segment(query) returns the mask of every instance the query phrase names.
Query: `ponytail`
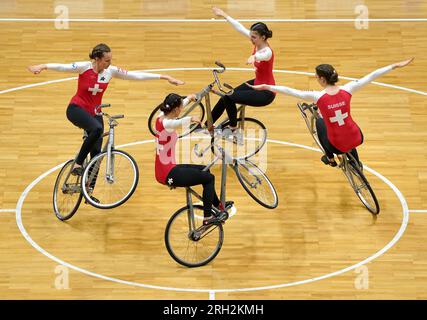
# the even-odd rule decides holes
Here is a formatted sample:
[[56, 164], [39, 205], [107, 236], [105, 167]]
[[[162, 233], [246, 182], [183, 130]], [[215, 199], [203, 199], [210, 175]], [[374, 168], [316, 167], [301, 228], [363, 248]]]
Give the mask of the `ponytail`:
[[183, 98], [179, 95], [174, 93], [169, 93], [171, 94], [167, 95], [163, 102], [159, 105], [161, 111], [166, 115], [168, 114], [176, 108], [180, 106], [182, 103]]
[[266, 24], [261, 22], [256, 22], [258, 23], [253, 24], [250, 29], [251, 31], [255, 31], [261, 36], [265, 36], [265, 38], [266, 40], [273, 37], [272, 36], [273, 34], [271, 30], [269, 30]]

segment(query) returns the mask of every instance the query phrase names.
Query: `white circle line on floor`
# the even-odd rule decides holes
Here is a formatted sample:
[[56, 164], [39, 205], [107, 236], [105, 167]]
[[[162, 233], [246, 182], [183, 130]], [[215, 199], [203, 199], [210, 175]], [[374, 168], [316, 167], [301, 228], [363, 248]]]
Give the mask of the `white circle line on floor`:
[[[386, 178], [377, 172], [364, 165], [364, 169], [378, 177], [394, 191], [402, 205], [403, 213], [401, 226], [391, 241], [379, 251], [365, 259], [355, 264], [340, 270], [320, 276], [304, 280], [267, 286], [243, 288], [213, 289], [185, 288], [170, 287], [151, 285], [130, 281], [115, 278], [96, 273], [79, 267], [64, 261], [49, 253], [35, 242], [30, 236], [23, 225], [22, 216], [22, 207], [27, 196], [34, 186], [51, 173], [63, 166], [65, 162], [45, 172], [32, 182], [24, 191], [19, 199], [16, 210], [16, 221], [20, 231], [26, 240], [38, 251], [50, 259], [62, 265], [81, 273], [104, 280], [126, 285], [154, 289], [169, 291], [192, 292], [204, 292], [210, 294], [223, 292], [243, 292], [275, 289], [305, 284], [333, 277], [355, 269], [374, 260], [382, 255], [397, 243], [404, 233], [406, 229], [409, 219], [408, 207], [405, 199], [400, 191]], [[321, 151], [304, 145], [275, 140], [266, 140], [271, 143], [276, 143], [284, 145], [303, 148], [312, 151]], [[154, 141], [150, 139], [126, 145], [136, 145], [149, 143]]]

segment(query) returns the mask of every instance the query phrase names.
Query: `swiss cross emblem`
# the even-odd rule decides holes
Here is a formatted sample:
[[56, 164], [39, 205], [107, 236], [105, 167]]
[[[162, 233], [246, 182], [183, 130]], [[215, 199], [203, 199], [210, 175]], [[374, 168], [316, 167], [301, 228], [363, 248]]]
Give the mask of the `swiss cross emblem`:
[[336, 110], [335, 113], [335, 117], [333, 117], [329, 118], [329, 119], [331, 123], [335, 123], [337, 122], [339, 126], [343, 126], [345, 124], [344, 119], [348, 117], [348, 113], [346, 111], [343, 115], [341, 111], [342, 110]]
[[89, 88], [88, 91], [92, 92], [92, 95], [95, 95], [99, 92], [104, 92], [102, 91], [104, 90], [99, 88], [99, 84], [95, 84], [93, 88]]

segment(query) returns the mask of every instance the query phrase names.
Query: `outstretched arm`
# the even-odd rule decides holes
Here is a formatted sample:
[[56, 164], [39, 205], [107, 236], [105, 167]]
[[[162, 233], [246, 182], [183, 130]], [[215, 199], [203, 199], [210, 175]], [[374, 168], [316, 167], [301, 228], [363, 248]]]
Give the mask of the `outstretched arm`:
[[235, 29], [240, 33], [247, 37], [248, 38], [250, 38], [250, 30], [246, 29], [243, 25], [231, 17], [227, 15], [224, 11], [219, 8], [215, 7], [212, 8], [214, 14], [220, 17], [224, 17], [233, 27]]
[[135, 71], [129, 71], [119, 68], [115, 66], [111, 66], [110, 68], [114, 77], [127, 80], [145, 80], [162, 79], [166, 80], [170, 83], [176, 85], [180, 85], [184, 84], [184, 82], [180, 80], [175, 79], [168, 75], [165, 75], [150, 73]]
[[413, 58], [407, 60], [390, 65], [376, 70], [362, 78], [358, 80], [352, 81], [342, 86], [342, 89], [352, 94], [363, 87], [376, 79], [381, 76], [389, 72], [394, 69], [404, 67], [410, 63], [415, 59]]
[[[167, 132], [172, 132], [178, 128], [183, 126], [185, 127], [189, 127], [191, 123], [199, 123], [200, 125], [200, 121], [195, 117], [191, 116], [187, 116], [180, 119], [170, 119], [164, 118], [163, 121], [163, 125]], [[183, 108], [191, 102], [195, 102], [197, 99], [195, 94], [190, 94], [184, 99], [183, 100]], [[164, 116], [163, 112], [162, 112], [158, 115], [160, 116]]]
[[322, 93], [318, 91], [305, 91], [299, 90], [284, 86], [276, 86], [263, 84], [259, 85], [251, 85], [247, 83], [246, 83], [248, 86], [256, 90], [269, 90], [275, 92], [281, 93], [287, 95], [293, 96], [306, 101], [315, 102], [321, 97]]
[[39, 74], [41, 71], [46, 70], [51, 70], [63, 72], [79, 73], [83, 72], [86, 68], [90, 67], [91, 63], [90, 61], [85, 61], [87, 62], [77, 62], [66, 64], [52, 63], [29, 66], [27, 69], [31, 72], [35, 74]]

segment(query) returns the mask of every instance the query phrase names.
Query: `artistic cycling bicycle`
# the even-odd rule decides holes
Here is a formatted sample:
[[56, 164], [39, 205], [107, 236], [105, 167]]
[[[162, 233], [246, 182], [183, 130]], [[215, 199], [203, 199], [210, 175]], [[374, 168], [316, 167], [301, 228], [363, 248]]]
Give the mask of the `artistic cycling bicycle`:
[[[97, 208], [106, 209], [117, 207], [127, 201], [133, 194], [137, 186], [139, 178], [139, 172], [137, 164], [133, 157], [127, 153], [123, 151], [115, 149], [114, 141], [115, 135], [115, 128], [118, 124], [117, 119], [124, 118], [124, 115], [119, 115], [111, 116], [101, 111], [102, 108], [110, 107], [110, 104], [102, 104], [96, 108], [96, 114], [104, 116], [108, 119], [109, 129], [102, 137], [108, 137], [105, 142], [102, 152], [94, 157], [90, 161], [86, 159], [83, 164], [84, 170], [82, 176], [71, 174], [77, 157], [66, 162], [58, 174], [54, 187], [53, 194], [53, 203], [54, 211], [58, 219], [63, 221], [71, 218], [75, 214], [84, 196], [86, 202]], [[85, 131], [83, 139], [87, 138], [87, 134]]]
[[[373, 214], [377, 215], [380, 211], [379, 203], [373, 190], [363, 172], [363, 164], [357, 161], [350, 152], [337, 155], [339, 162], [338, 168], [340, 168], [346, 177], [354, 191], [364, 206]], [[317, 135], [316, 126], [316, 119], [320, 118], [317, 105], [316, 104], [298, 103], [297, 105], [311, 135], [321, 151], [325, 154], [324, 150]]]
[[256, 165], [248, 159], [235, 159], [223, 148], [218, 143], [221, 139], [221, 132], [217, 132], [214, 138], [213, 145], [207, 147], [199, 152], [197, 144], [194, 149], [197, 156], [202, 157], [212, 147], [216, 149], [214, 160], [203, 169], [208, 171], [216, 162], [221, 161], [221, 187], [220, 200], [226, 211], [222, 212], [213, 207], [212, 210], [216, 218], [213, 222], [207, 225], [203, 224], [204, 215], [202, 205], [193, 204], [192, 197], [193, 196], [202, 201], [203, 197], [190, 187], [186, 187], [186, 200], [187, 204], [174, 213], [167, 224], [165, 231], [165, 244], [168, 251], [172, 258], [177, 262], [188, 267], [197, 267], [205, 265], [214, 259], [221, 249], [224, 237], [224, 233], [222, 224], [228, 219], [230, 208], [226, 208], [226, 188], [227, 166], [228, 164], [237, 176], [240, 183], [252, 198], [257, 202], [266, 208], [273, 209], [278, 206], [278, 198], [277, 193], [273, 185], [265, 173]]
[[[246, 105], [240, 105], [237, 110], [238, 114], [237, 123], [237, 130], [232, 134], [222, 135], [223, 143], [227, 143], [233, 145], [232, 151], [233, 158], [240, 159], [246, 159], [254, 155], [259, 152], [266, 142], [267, 138], [267, 131], [265, 125], [260, 121], [256, 119], [245, 116]], [[209, 84], [196, 94], [197, 101], [184, 107], [178, 119], [189, 116], [193, 116], [201, 122], [203, 121], [206, 113], [206, 121], [207, 125], [203, 128], [213, 133], [214, 129], [213, 124], [210, 99], [212, 93], [221, 96], [233, 94], [233, 88], [224, 82], [222, 85], [217, 75], [226, 71], [226, 67], [221, 63], [216, 60], [215, 64], [222, 69], [213, 69], [212, 72], [215, 80]], [[155, 136], [157, 132], [155, 128], [155, 124], [156, 120], [161, 113], [159, 105], [151, 113], [148, 120], [148, 127], [150, 132]], [[180, 138], [189, 134], [198, 128], [196, 124], [192, 124], [190, 127], [177, 130], [178, 135]], [[227, 116], [225, 119], [215, 126], [215, 130], [221, 130], [229, 125], [229, 120]], [[229, 91], [224, 90], [225, 86]]]

